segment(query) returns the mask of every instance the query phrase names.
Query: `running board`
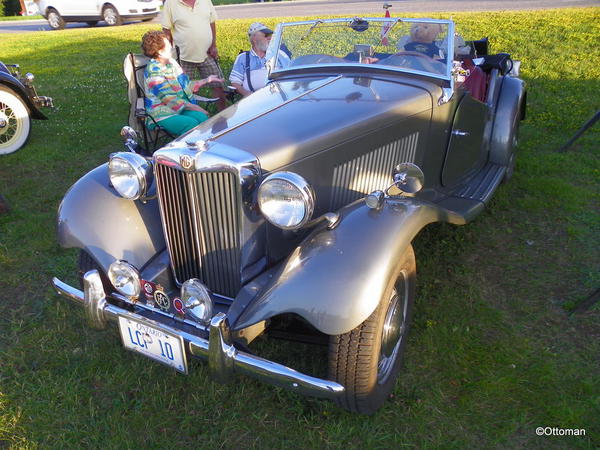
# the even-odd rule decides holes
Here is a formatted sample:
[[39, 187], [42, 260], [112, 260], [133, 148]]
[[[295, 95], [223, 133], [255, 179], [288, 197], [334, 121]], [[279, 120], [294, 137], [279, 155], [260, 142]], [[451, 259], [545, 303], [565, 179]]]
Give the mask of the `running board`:
[[506, 167], [497, 164], [487, 163], [470, 181], [467, 185], [461, 187], [455, 192], [438, 203], [439, 206], [451, 211], [461, 217], [464, 221], [459, 222], [463, 224], [469, 222], [480, 213], [481, 213], [502, 181], [506, 171]]

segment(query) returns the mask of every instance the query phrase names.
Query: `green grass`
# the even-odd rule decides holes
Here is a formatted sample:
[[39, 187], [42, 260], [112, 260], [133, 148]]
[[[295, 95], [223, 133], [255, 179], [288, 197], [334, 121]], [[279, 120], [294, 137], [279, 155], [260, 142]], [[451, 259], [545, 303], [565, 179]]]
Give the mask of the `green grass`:
[[43, 19], [43, 16], [39, 15], [32, 15], [30, 16], [0, 16], [0, 21], [11, 21], [30, 20], [38, 20]]
[[[67, 188], [87, 171], [106, 160], [108, 154], [120, 148], [118, 132], [128, 115], [121, 65], [125, 52], [138, 50], [140, 37], [150, 26], [141, 24], [110, 28], [2, 35], [2, 59], [35, 73], [39, 92], [54, 97], [57, 107], [44, 122], [36, 120], [29, 144], [17, 153], [0, 158], [0, 192], [8, 198], [13, 210], [0, 218], [0, 447], [19, 448], [402, 448], [597, 448], [600, 444], [600, 309], [598, 305], [585, 313], [570, 316], [568, 310], [600, 285], [599, 124], [587, 132], [566, 154], [555, 153], [599, 107], [600, 54], [597, 47], [599, 8], [565, 10], [452, 14], [466, 39], [489, 36], [494, 51], [506, 51], [522, 61], [522, 75], [528, 85], [528, 118], [522, 125], [517, 167], [513, 180], [499, 189], [488, 210], [468, 226], [432, 225], [415, 240], [418, 271], [418, 299], [404, 367], [393, 395], [378, 414], [370, 418], [350, 414], [327, 402], [298, 396], [241, 376], [227, 386], [212, 383], [202, 363], [193, 363], [187, 377], [122, 350], [116, 329], [98, 332], [86, 328], [82, 314], [52, 292], [49, 283], [53, 275], [75, 284], [76, 252], [59, 248], [54, 234], [56, 209]], [[245, 32], [251, 20], [219, 21], [219, 48], [226, 73], [239, 50], [247, 47]], [[539, 426], [586, 429], [586, 437], [537, 437], [534, 430]], [[298, 367], [311, 363], [304, 355], [297, 350]], [[274, 27], [276, 18], [264, 22]]]

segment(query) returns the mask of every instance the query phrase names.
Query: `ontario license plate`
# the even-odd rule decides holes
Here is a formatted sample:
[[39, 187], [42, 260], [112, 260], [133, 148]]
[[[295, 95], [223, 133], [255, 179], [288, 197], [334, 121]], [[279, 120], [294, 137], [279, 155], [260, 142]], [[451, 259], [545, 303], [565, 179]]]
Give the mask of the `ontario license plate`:
[[180, 336], [170, 333], [136, 320], [119, 316], [119, 327], [124, 347], [128, 349], [141, 354], [161, 363], [169, 366], [183, 373], [187, 373], [187, 366], [183, 340]]

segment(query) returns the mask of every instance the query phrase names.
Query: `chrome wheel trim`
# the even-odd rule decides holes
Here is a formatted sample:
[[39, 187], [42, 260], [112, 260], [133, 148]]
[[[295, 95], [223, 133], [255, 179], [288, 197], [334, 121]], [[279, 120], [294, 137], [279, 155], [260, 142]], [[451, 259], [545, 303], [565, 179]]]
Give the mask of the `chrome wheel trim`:
[[116, 12], [113, 8], [109, 7], [108, 7], [106, 8], [105, 8], [103, 16], [106, 23], [110, 26], [114, 26], [117, 22], [117, 17]]
[[408, 289], [407, 274], [403, 271], [393, 291], [386, 314], [384, 321], [381, 339], [381, 347], [378, 365], [377, 380], [378, 384], [384, 384], [388, 379], [392, 371], [394, 365], [399, 355], [400, 348], [406, 331], [408, 308]]
[[49, 24], [52, 28], [56, 29], [60, 27], [60, 18], [57, 12], [50, 12], [48, 15], [48, 20]]

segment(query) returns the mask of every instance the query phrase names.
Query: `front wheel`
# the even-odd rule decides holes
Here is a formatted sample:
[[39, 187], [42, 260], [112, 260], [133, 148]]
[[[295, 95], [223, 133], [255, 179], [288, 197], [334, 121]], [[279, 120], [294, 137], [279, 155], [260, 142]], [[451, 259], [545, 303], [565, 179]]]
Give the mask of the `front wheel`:
[[346, 390], [343, 396], [337, 400], [338, 405], [353, 412], [372, 414], [380, 408], [393, 389], [399, 372], [406, 341], [415, 294], [416, 276], [416, 265], [413, 248], [409, 245], [397, 267], [396, 272], [390, 279], [378, 306], [368, 319], [353, 330], [342, 335], [331, 336], [329, 347], [329, 376], [343, 385]]
[[0, 87], [0, 154], [8, 154], [16, 151], [24, 145], [29, 137], [31, 126], [31, 121], [27, 107], [21, 98], [12, 90]]
[[123, 22], [121, 17], [115, 7], [111, 5], [107, 5], [102, 11], [103, 19], [109, 26], [120, 26]]
[[60, 30], [65, 28], [65, 22], [64, 20], [58, 12], [57, 10], [53, 9], [49, 9], [47, 15], [47, 17], [48, 23], [51, 29], [56, 30]]

